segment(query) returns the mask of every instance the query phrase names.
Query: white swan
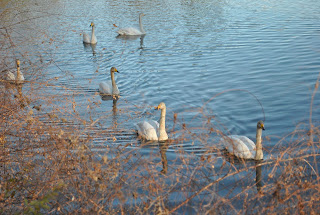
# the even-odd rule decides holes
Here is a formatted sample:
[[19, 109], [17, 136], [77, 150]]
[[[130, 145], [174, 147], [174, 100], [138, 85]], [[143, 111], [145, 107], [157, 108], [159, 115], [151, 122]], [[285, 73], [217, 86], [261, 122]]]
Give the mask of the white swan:
[[105, 82], [101, 82], [99, 85], [99, 91], [101, 94], [114, 96], [116, 97], [120, 95], [120, 92], [116, 84], [114, 77], [114, 73], [117, 72], [119, 73], [119, 71], [114, 67], [113, 66], [110, 70], [111, 77], [111, 81]]
[[136, 35], [144, 35], [146, 34], [143, 28], [142, 23], [142, 17], [146, 15], [142, 13], [140, 13], [139, 18], [139, 22], [140, 30], [139, 30], [135, 28], [130, 27], [128, 28], [121, 29], [118, 31], [116, 32], [120, 35], [124, 35], [122, 36], [126, 35], [128, 36], [133, 35], [131, 36]]
[[166, 107], [164, 102], [161, 102], [155, 109], [161, 110], [160, 122], [160, 126], [159, 123], [153, 120], [151, 120], [140, 122], [136, 124], [136, 127], [138, 134], [142, 139], [154, 141], [164, 141], [168, 139], [168, 136], [165, 129], [165, 121], [166, 111]]
[[25, 79], [22, 72], [20, 70], [20, 60], [16, 60], [17, 69], [15, 73], [15, 71], [5, 70], [1, 72], [1, 79], [4, 80], [12, 82], [20, 83], [24, 82]]
[[229, 153], [234, 155], [240, 158], [247, 159], [261, 160], [263, 159], [262, 142], [261, 138], [262, 132], [263, 129], [264, 131], [264, 122], [260, 120], [257, 124], [256, 137], [256, 144], [246, 136], [230, 135], [223, 138], [223, 141]]
[[83, 33], [83, 42], [86, 43], [91, 44], [95, 44], [97, 43], [97, 39], [95, 35], [95, 26], [93, 22], [91, 22], [90, 27], [92, 27], [92, 31], [91, 38], [90, 37], [87, 33]]

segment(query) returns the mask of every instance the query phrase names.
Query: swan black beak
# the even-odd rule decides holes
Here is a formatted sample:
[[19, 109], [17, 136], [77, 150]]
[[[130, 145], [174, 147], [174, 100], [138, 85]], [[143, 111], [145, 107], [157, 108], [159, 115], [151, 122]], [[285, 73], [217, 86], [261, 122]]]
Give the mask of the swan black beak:
[[155, 110], [159, 110], [160, 109], [158, 105], [157, 107], [156, 105]]
[[265, 129], [264, 125], [261, 126], [262, 130], [266, 130]]

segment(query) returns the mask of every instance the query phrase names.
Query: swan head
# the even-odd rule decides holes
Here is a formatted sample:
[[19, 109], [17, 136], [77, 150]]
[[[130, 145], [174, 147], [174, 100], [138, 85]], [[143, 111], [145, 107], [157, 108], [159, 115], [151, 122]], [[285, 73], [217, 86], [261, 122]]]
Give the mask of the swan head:
[[116, 73], [121, 73], [114, 67], [113, 66], [110, 70], [111, 73], [118, 72]]
[[139, 16], [142, 17], [146, 15], [144, 13], [140, 13]]
[[156, 110], [163, 109], [167, 108], [166, 107], [165, 103], [163, 102], [162, 102], [157, 106], [155, 108]]
[[94, 27], [95, 26], [93, 22], [91, 22], [90, 27]]
[[17, 67], [20, 67], [20, 60], [16, 60]]
[[261, 119], [257, 124], [257, 129], [260, 129], [265, 130], [264, 123]]

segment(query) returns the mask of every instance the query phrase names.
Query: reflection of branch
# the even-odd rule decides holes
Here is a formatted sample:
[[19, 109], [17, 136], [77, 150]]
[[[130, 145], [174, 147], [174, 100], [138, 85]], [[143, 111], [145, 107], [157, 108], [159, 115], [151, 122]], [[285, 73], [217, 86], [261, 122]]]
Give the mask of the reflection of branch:
[[6, 27], [5, 30], [7, 35], [7, 39], [8, 38], [10, 43], [13, 50], [13, 54], [15, 54], [14, 46], [15, 48], [15, 46], [8, 31]]
[[1, 29], [6, 29], [6, 28], [21, 24], [25, 22], [40, 18], [42, 18], [50, 16], [55, 16], [53, 15], [45, 15], [41, 16], [30, 18], [27, 19], [13, 24], [7, 26], [1, 27], [0, 28]]

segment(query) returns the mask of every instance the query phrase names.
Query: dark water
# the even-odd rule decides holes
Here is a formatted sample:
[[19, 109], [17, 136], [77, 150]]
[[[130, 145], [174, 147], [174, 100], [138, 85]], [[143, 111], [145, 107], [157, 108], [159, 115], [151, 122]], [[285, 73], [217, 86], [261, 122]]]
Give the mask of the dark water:
[[[66, 87], [53, 87], [44, 91], [42, 96], [64, 94], [67, 88], [71, 100], [77, 103], [76, 109], [83, 118], [101, 119], [97, 130], [104, 129], [118, 139], [111, 144], [137, 143], [133, 124], [144, 118], [159, 119], [159, 112], [149, 109], [163, 101], [167, 106], [167, 131], [173, 128], [173, 114], [177, 113], [180, 120], [190, 127], [205, 127], [204, 120], [198, 109], [205, 106], [205, 113], [213, 116], [225, 133], [244, 135], [254, 139], [256, 122], [265, 117], [257, 99], [261, 102], [265, 115], [266, 130], [263, 134], [265, 147], [271, 149], [277, 144], [279, 138], [294, 130], [297, 124], [303, 122], [308, 124], [312, 91], [320, 70], [320, 2], [312, 0], [302, 1], [278, 1], [274, 0], [266, 1], [233, 0], [223, 1], [183, 1], [98, 1], [52, 1], [45, 3], [34, 1], [24, 7], [20, 6], [18, 16], [12, 11], [2, 18], [8, 24], [12, 17], [15, 23], [24, 20], [28, 20], [17, 25], [12, 32], [16, 41], [21, 41], [21, 45], [13, 55], [17, 56], [28, 50], [27, 57], [32, 61], [40, 56], [44, 63], [50, 63], [41, 76], [37, 75], [29, 63], [25, 61], [25, 77], [30, 80], [43, 81], [50, 80], [53, 85]], [[113, 65], [121, 72], [115, 78], [122, 97], [114, 104], [112, 100], [103, 101], [97, 92], [99, 82], [110, 78], [109, 71]], [[140, 12], [146, 13], [143, 23], [147, 35], [142, 38], [120, 39], [115, 32], [119, 27], [138, 26], [138, 16]], [[89, 26], [91, 21], [95, 22], [98, 44], [93, 47], [83, 45], [81, 32], [90, 32]], [[188, 141], [180, 144], [186, 149], [201, 155], [202, 144]], [[94, 140], [97, 150], [103, 150], [103, 146], [110, 143], [103, 138], [98, 137]], [[319, 99], [316, 95], [314, 102], [313, 119], [319, 118]], [[175, 147], [169, 147], [167, 156], [175, 157]], [[141, 149], [147, 154], [153, 147]], [[95, 106], [93, 115], [88, 105]], [[276, 156], [279, 152], [273, 149], [272, 153]], [[265, 154], [267, 159], [270, 155], [267, 150]], [[55, 105], [64, 105], [64, 101]]]

